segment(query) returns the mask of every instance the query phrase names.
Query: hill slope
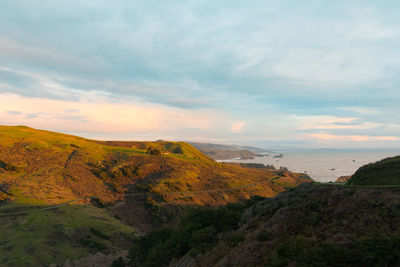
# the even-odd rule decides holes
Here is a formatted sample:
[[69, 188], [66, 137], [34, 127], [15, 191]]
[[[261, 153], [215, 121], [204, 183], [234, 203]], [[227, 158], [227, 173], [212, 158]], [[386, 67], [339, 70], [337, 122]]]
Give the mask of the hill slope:
[[220, 197], [198, 198], [194, 196], [190, 201], [187, 197], [167, 195], [167, 193], [179, 191], [193, 191], [222, 188], [231, 188], [254, 183], [264, 183], [250, 189], [260, 190], [257, 194], [271, 196], [285, 190], [285, 186], [294, 186], [310, 180], [305, 174], [283, 173], [252, 168], [243, 168], [237, 165], [221, 164], [212, 160], [188, 144], [181, 142], [145, 142], [99, 141], [34, 129], [26, 127], [14, 127], [0, 126], [0, 183], [3, 194], [9, 195], [10, 200], [20, 203], [55, 204], [81, 197], [95, 195], [103, 195], [98, 198], [105, 202], [112, 202], [122, 198], [117, 194], [124, 193], [146, 192], [159, 195], [160, 201], [167, 201], [175, 203], [214, 204], [221, 202], [227, 202], [241, 198], [247, 198], [254, 194], [249, 190], [241, 190], [241, 195], [228, 193]]
[[139, 238], [131, 252], [132, 261], [140, 266], [156, 266], [155, 262], [162, 263], [158, 266], [165, 266], [186, 255], [196, 261], [197, 266], [400, 266], [400, 205], [400, 188], [369, 188], [332, 185], [304, 184], [292, 190], [282, 193], [271, 199], [254, 199], [245, 203], [215, 208], [194, 210], [175, 228], [167, 228], [155, 231], [144, 237]]
[[400, 156], [396, 156], [394, 157], [390, 157], [377, 162], [365, 165], [358, 169], [351, 177], [348, 182], [349, 184], [360, 185], [400, 185]]
[[[262, 169], [246, 168], [235, 165], [217, 163], [187, 143], [179, 142], [131, 142], [90, 140], [74, 136], [39, 130], [23, 126], [13, 127], [0, 125], [0, 216], [5, 218], [0, 225], [0, 252], [0, 262], [10, 262], [17, 261], [18, 265], [44, 265], [101, 251], [108, 253], [117, 252], [127, 247], [119, 240], [126, 240], [132, 237], [132, 232], [146, 232], [173, 218], [181, 208], [190, 205], [218, 205], [249, 198], [254, 195], [272, 196], [287, 189], [312, 180], [307, 175]], [[42, 252], [35, 258], [29, 256], [35, 247]], [[214, 191], [222, 188], [226, 191]], [[55, 239], [61, 242], [51, 242]], [[63, 204], [71, 201], [67, 206]]]

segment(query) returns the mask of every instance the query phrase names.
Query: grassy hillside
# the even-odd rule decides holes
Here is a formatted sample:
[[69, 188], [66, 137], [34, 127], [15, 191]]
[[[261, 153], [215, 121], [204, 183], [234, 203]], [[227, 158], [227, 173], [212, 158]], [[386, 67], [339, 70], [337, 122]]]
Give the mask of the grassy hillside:
[[248, 168], [226, 164], [217, 163], [186, 143], [180, 142], [107, 142], [91, 140], [73, 136], [38, 130], [22, 126], [18, 127], [0, 126], [0, 188], [3, 200], [8, 199], [20, 204], [55, 204], [85, 196], [100, 195], [99, 200], [105, 204], [108, 202], [112, 203], [121, 198], [118, 194], [123, 193], [147, 192], [158, 195], [160, 201], [166, 201], [176, 203], [215, 204], [253, 195], [249, 190], [242, 190], [241, 195], [227, 193], [223, 196], [216, 198], [191, 197], [186, 195], [169, 196], [168, 193], [179, 191], [191, 191], [235, 187], [252, 183], [266, 182], [250, 190], [259, 190], [258, 194], [271, 196], [284, 190], [286, 186], [293, 186], [309, 180], [307, 176], [301, 174], [287, 173]]
[[[99, 252], [110, 254], [119, 251], [127, 245], [134, 235], [134, 232], [132, 228], [123, 224], [117, 219], [112, 217], [107, 210], [101, 209], [93, 206], [83, 205], [73, 205], [61, 207], [45, 211], [38, 211], [42, 207], [34, 206], [9, 205], [0, 208], [0, 263], [13, 266], [43, 266], [53, 263], [58, 263], [92, 254]], [[22, 212], [17, 215], [8, 216], [7, 213]]]
[[376, 188], [350, 187], [334, 185], [304, 184], [294, 189], [283, 193], [272, 199], [256, 198], [243, 203], [215, 208], [207, 208], [195, 209], [180, 221], [177, 227], [160, 229], [138, 239], [131, 251], [132, 262], [141, 266], [166, 266], [187, 254], [201, 266], [400, 266], [400, 215], [399, 211], [400, 195], [400, 188]]
[[348, 184], [361, 185], [400, 185], [400, 155], [395, 157], [390, 157], [382, 160], [375, 163], [368, 164], [358, 169], [351, 177], [348, 182]]
[[[4, 217], [0, 225], [0, 262], [10, 262], [20, 259], [19, 265], [30, 265], [40, 263], [60, 262], [68, 258], [76, 258], [98, 251], [109, 253], [126, 248], [123, 242], [118, 241], [120, 237], [124, 240], [131, 238], [134, 232], [146, 232], [166, 222], [172, 222], [182, 208], [191, 205], [218, 205], [249, 198], [254, 195], [271, 196], [302, 183], [311, 181], [306, 175], [279, 171], [243, 167], [236, 165], [217, 163], [186, 143], [161, 141], [151, 142], [96, 141], [68, 135], [34, 129], [23, 126], [13, 127], [0, 125], [0, 216]], [[48, 210], [44, 209], [70, 201], [70, 204]], [[32, 251], [40, 251], [36, 260], [31, 255]], [[32, 223], [34, 227], [24, 227]], [[227, 190], [215, 192], [219, 189]]]

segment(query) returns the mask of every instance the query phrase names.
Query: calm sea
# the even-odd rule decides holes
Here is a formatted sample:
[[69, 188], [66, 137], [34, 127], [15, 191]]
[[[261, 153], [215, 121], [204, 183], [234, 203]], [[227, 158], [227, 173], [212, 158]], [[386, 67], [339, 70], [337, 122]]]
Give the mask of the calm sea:
[[[225, 162], [259, 163], [273, 165], [277, 168], [281, 167], [287, 167], [290, 171], [306, 173], [316, 181], [323, 182], [335, 181], [340, 176], [351, 175], [360, 167], [366, 164], [377, 161], [390, 156], [400, 155], [400, 149], [369, 149], [339, 150], [277, 150], [268, 154], [264, 157], [260, 157], [250, 160], [241, 160], [237, 159], [227, 160], [223, 160]], [[280, 158], [276, 158], [280, 154], [284, 155]]]

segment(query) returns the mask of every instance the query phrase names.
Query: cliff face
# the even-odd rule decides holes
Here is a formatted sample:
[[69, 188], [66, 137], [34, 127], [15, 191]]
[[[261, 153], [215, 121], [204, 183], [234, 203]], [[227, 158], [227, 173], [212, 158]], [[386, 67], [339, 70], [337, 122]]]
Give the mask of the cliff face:
[[400, 155], [395, 157], [390, 157], [374, 163], [368, 164], [358, 169], [351, 177], [348, 182], [349, 184], [360, 185], [400, 185]]

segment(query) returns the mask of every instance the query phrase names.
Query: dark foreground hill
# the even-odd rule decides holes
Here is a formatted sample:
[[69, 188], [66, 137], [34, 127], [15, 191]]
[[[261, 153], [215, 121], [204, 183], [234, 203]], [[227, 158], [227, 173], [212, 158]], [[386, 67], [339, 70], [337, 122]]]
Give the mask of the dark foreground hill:
[[335, 185], [304, 184], [270, 199], [255, 198], [244, 203], [216, 208], [205, 208], [194, 210], [175, 228], [167, 228], [155, 231], [137, 240], [131, 254], [132, 262], [137, 266], [164, 266], [175, 262], [186, 254], [186, 258], [196, 262], [196, 266], [400, 266], [400, 188], [378, 188], [350, 187]]
[[360, 168], [353, 174], [348, 182], [349, 184], [360, 185], [400, 185], [400, 156], [396, 156], [394, 157], [390, 157], [374, 163], [368, 164]]
[[0, 264], [19, 266], [35, 266], [46, 265], [101, 252], [105, 254], [119, 253], [125, 249], [134, 235], [145, 233], [165, 223], [174, 223], [182, 210], [194, 205], [208, 205], [215, 206], [250, 198], [255, 195], [270, 197], [302, 183], [312, 181], [306, 175], [287, 172], [217, 163], [187, 143], [162, 141], [154, 142], [141, 142], [103, 141], [90, 140], [74, 136], [38, 130], [23, 126], [17, 127], [0, 126]]

